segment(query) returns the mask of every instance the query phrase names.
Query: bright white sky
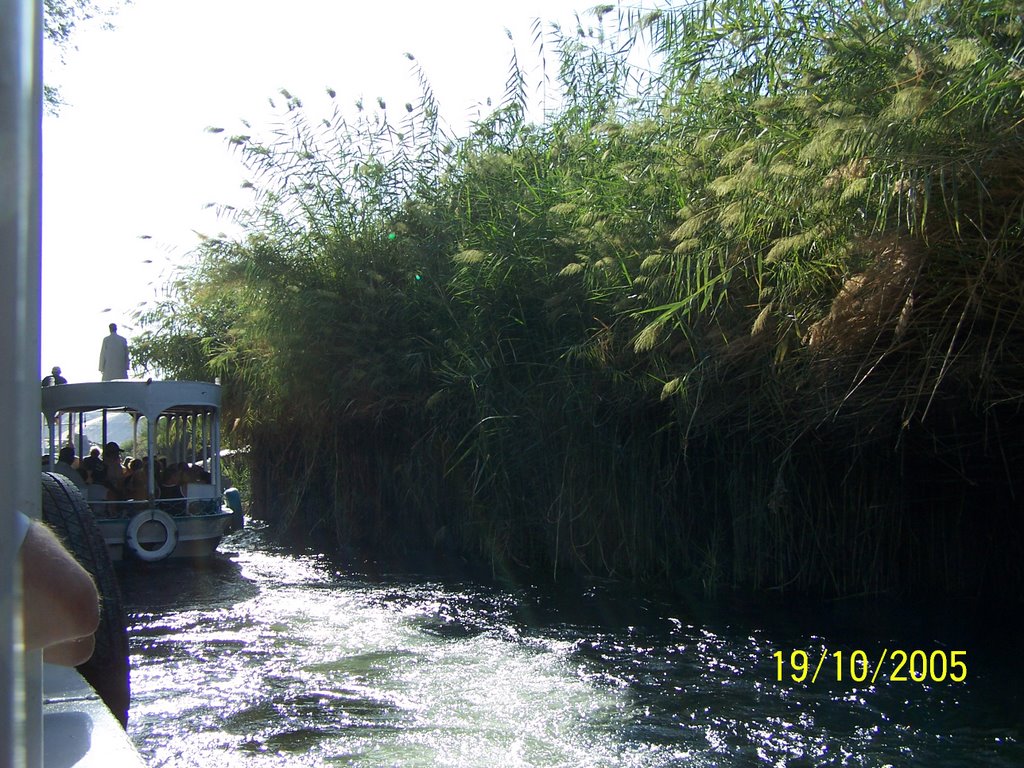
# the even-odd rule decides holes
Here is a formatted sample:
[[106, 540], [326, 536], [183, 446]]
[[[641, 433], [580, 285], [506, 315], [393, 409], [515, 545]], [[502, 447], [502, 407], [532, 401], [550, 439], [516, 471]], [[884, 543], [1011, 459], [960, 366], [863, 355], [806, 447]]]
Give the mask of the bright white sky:
[[[43, 273], [41, 376], [58, 364], [70, 382], [98, 380], [97, 364], [101, 340], [112, 321], [130, 341], [134, 331], [131, 313], [140, 302], [153, 299], [175, 263], [184, 263], [200, 232], [215, 235], [229, 227], [203, 206], [208, 203], [245, 203], [243, 167], [230, 152], [224, 137], [240, 130], [240, 119], [248, 119], [256, 130], [271, 118], [267, 100], [284, 87], [301, 98], [314, 115], [329, 85], [344, 106], [363, 96], [370, 105], [381, 95], [393, 109], [415, 99], [420, 93], [405, 52], [411, 52], [426, 72], [448, 123], [459, 129], [479, 113], [473, 106], [502, 97], [514, 44], [521, 66], [536, 60], [531, 24], [536, 18], [559, 21], [566, 30], [575, 30], [574, 10], [583, 16], [596, 0], [392, 0], [384, 2], [337, 0], [136, 0], [117, 14], [112, 32], [88, 25], [78, 30], [63, 65], [47, 50], [47, 81], [60, 87], [66, 103], [58, 116], [44, 118]], [[204, 132], [209, 125], [227, 129], [220, 135]], [[558, 66], [550, 52], [548, 67]]]

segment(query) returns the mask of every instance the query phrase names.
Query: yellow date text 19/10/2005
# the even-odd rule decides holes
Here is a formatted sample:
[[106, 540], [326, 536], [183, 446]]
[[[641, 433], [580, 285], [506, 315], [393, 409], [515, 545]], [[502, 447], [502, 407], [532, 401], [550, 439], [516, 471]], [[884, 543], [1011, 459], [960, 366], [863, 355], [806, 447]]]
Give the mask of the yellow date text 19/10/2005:
[[967, 680], [966, 651], [883, 649], [873, 655], [861, 649], [846, 651], [824, 648], [813, 656], [805, 650], [796, 649], [786, 654], [782, 651], [775, 651], [773, 655], [776, 661], [777, 681], [789, 680], [795, 683], [816, 683], [820, 679], [840, 682], [865, 683], [889, 682], [940, 683], [946, 682], [961, 683]]

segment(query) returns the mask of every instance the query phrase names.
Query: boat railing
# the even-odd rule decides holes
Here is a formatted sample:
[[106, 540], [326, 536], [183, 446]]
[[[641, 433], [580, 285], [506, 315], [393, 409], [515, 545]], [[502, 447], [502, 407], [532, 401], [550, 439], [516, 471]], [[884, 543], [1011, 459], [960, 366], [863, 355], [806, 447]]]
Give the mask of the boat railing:
[[187, 496], [176, 498], [159, 498], [152, 500], [92, 500], [87, 503], [97, 520], [127, 519], [142, 511], [155, 508], [166, 512], [174, 517], [204, 515], [218, 512], [221, 506], [214, 486], [207, 486], [192, 493], [192, 486], [189, 486], [189, 492]]

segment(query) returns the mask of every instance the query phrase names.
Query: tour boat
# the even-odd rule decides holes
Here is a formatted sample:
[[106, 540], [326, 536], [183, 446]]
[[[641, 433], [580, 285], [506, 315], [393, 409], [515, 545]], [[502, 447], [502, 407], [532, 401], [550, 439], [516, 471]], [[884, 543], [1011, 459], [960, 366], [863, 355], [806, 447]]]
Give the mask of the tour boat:
[[[220, 448], [221, 428], [220, 419], [221, 389], [219, 384], [193, 381], [149, 381], [124, 380], [56, 385], [42, 388], [42, 410], [48, 429], [49, 467], [54, 469], [60, 446], [73, 445], [79, 461], [89, 455], [91, 443], [121, 447], [107, 437], [117, 414], [125, 414], [131, 421], [133, 455], [143, 460], [144, 486], [140, 479], [132, 482], [132, 494], [111, 492], [99, 482], [81, 486], [113, 560], [131, 557], [150, 562], [171, 558], [191, 558], [212, 556], [224, 534], [242, 526], [242, 512], [238, 490], [224, 487]], [[86, 433], [101, 430], [100, 440], [95, 441]]]

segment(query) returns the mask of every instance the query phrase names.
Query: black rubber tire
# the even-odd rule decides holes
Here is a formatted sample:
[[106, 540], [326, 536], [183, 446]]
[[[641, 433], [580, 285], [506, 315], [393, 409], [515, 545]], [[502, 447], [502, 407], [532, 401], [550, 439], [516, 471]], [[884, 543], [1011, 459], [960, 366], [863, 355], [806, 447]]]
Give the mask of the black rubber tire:
[[79, 562], [93, 577], [101, 596], [101, 615], [93, 657], [76, 668], [99, 694], [113, 714], [126, 728], [130, 703], [130, 677], [128, 635], [120, 588], [108, 550], [88, 504], [75, 484], [62, 474], [43, 472], [42, 477], [42, 518]]

